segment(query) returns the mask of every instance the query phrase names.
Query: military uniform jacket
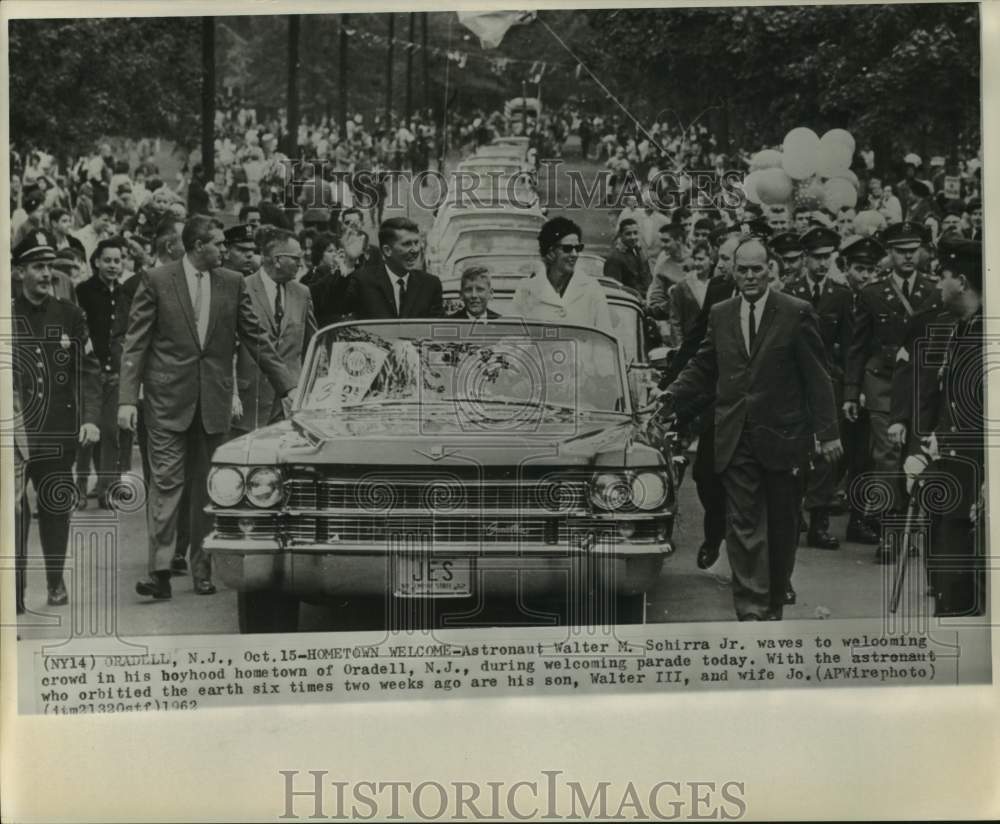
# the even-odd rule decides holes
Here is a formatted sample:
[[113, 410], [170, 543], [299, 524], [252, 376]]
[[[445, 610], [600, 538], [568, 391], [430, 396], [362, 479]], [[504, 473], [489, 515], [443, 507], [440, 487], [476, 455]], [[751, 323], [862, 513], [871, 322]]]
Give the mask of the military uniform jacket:
[[893, 374], [899, 349], [905, 339], [907, 325], [912, 315], [920, 311], [937, 296], [937, 290], [931, 279], [919, 274], [915, 278], [909, 302], [912, 312], [908, 311], [894, 288], [893, 276], [889, 275], [866, 286], [861, 292], [857, 301], [846, 371], [844, 401], [858, 401], [861, 394], [865, 395], [867, 408], [872, 411], [889, 413], [891, 406]]
[[977, 502], [985, 476], [985, 440], [983, 418], [985, 373], [982, 310], [957, 324], [947, 344], [943, 364], [938, 371], [938, 378], [920, 396], [921, 418], [932, 424], [937, 442], [940, 469], [957, 481], [960, 493], [959, 499], [947, 514], [968, 518], [969, 509]]
[[933, 300], [911, 318], [907, 324], [902, 345], [898, 351], [892, 379], [892, 402], [890, 412], [890, 423], [904, 423], [913, 439], [925, 437], [933, 431], [933, 423], [919, 417], [925, 412], [920, 405], [919, 399], [922, 394], [926, 395], [937, 383], [939, 378], [938, 372], [944, 361], [944, 353], [955, 325], [954, 317], [937, 300]]
[[78, 306], [55, 297], [47, 297], [38, 307], [19, 294], [12, 302], [13, 318], [14, 374], [21, 406], [23, 425], [29, 439], [70, 440], [75, 443], [80, 426], [85, 423], [98, 424], [101, 402], [100, 367], [90, 344], [85, 315]]
[[819, 319], [820, 333], [828, 359], [838, 407], [840, 406], [848, 352], [850, 347], [853, 324], [853, 302], [850, 288], [833, 281], [829, 276], [824, 278], [818, 302], [814, 301], [813, 282], [805, 275], [793, 281], [784, 292], [812, 304]]

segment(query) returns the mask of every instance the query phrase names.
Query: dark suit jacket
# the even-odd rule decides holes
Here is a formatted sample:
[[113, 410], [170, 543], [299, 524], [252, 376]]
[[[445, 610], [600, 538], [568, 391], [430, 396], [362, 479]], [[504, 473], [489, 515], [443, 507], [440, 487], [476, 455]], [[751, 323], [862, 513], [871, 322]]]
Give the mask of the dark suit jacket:
[[660, 384], [660, 388], [664, 388], [675, 380], [687, 363], [699, 349], [707, 333], [710, 310], [716, 304], [732, 297], [735, 291], [734, 281], [730, 278], [721, 275], [713, 277], [709, 282], [704, 301], [698, 316], [691, 326], [680, 347], [675, 353]]
[[752, 352], [747, 353], [740, 322], [740, 297], [734, 297], [711, 308], [709, 327], [703, 344], [668, 391], [679, 405], [708, 392], [715, 393], [715, 472], [723, 472], [729, 464], [741, 438], [746, 431], [756, 460], [769, 471], [786, 471], [801, 466], [811, 450], [814, 436], [825, 442], [839, 437], [837, 412], [816, 316], [810, 304], [773, 290], [769, 294]]
[[[274, 310], [262, 283], [267, 274], [260, 269], [245, 280], [256, 315], [263, 324], [280, 357], [295, 382], [299, 381], [303, 357], [310, 341], [317, 330], [309, 288], [293, 280], [285, 284], [283, 317], [280, 330], [275, 327]], [[240, 346], [236, 364], [237, 387], [242, 407], [242, 415], [232, 423], [232, 428], [241, 431], [251, 431], [281, 418], [281, 403], [271, 383], [265, 379], [249, 351]]]
[[615, 248], [607, 257], [604, 264], [604, 275], [616, 279], [624, 285], [638, 292], [641, 296], [645, 296], [652, 280], [652, 277], [648, 260], [642, 249], [637, 249], [635, 254]]
[[194, 311], [181, 260], [147, 271], [137, 285], [130, 309], [128, 329], [124, 341], [120, 377], [119, 404], [137, 405], [139, 386], [143, 385], [147, 426], [181, 433], [190, 428], [197, 407], [207, 434], [225, 433], [229, 430], [233, 395], [233, 367], [237, 341], [259, 365], [280, 398], [295, 386], [295, 382], [275, 350], [253, 308], [243, 274], [222, 268], [212, 269], [209, 320], [204, 348], [199, 342]]
[[830, 367], [830, 372], [834, 387], [838, 409], [842, 404], [843, 386], [847, 357], [850, 346], [853, 326], [853, 297], [849, 287], [833, 282], [828, 276], [825, 280], [818, 303], [813, 304], [812, 294], [813, 282], [806, 276], [801, 276], [785, 288], [786, 293], [812, 304], [820, 322], [820, 330]]
[[[473, 319], [468, 317], [464, 308], [445, 315], [445, 319]], [[501, 315], [487, 308], [486, 313], [486, 319], [496, 319], [501, 317]]]
[[352, 273], [346, 290], [345, 301], [348, 312], [358, 319], [417, 318], [440, 318], [443, 313], [442, 284], [436, 276], [419, 270], [410, 272], [401, 314], [396, 312], [394, 287], [388, 276], [385, 264], [374, 263]]

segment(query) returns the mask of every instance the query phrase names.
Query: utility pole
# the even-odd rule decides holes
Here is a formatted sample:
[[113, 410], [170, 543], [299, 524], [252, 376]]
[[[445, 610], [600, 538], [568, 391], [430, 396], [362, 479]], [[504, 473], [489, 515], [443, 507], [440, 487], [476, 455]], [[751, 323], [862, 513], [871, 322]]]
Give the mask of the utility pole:
[[430, 105], [429, 62], [428, 51], [428, 12], [421, 12], [421, 31], [422, 53], [423, 75], [423, 109], [428, 109]]
[[412, 111], [412, 88], [413, 54], [414, 47], [416, 12], [409, 12], [409, 28], [408, 43], [406, 47], [407, 57], [406, 80], [405, 111], [405, 115], [406, 123], [409, 123]]
[[347, 108], [348, 90], [348, 36], [346, 31], [350, 23], [350, 15], [344, 14], [339, 17], [339, 66], [338, 73], [339, 77], [338, 102], [339, 106], [338, 117], [339, 134], [341, 139], [346, 139]]
[[391, 116], [393, 93], [394, 36], [395, 28], [395, 21], [393, 13], [388, 13], [388, 43], [386, 77], [386, 129], [391, 129]]
[[288, 42], [287, 111], [287, 124], [286, 153], [289, 158], [296, 158], [298, 150], [299, 101], [298, 86], [299, 64], [300, 15], [289, 15], [288, 20]]
[[215, 76], [215, 17], [202, 17], [202, 91], [201, 132], [202, 166], [205, 182], [214, 182]]

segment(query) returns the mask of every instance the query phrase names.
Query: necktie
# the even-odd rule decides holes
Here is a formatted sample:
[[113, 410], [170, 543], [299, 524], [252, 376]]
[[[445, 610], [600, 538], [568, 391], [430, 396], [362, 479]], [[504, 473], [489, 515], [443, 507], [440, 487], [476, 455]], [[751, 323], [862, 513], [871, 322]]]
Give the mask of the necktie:
[[204, 304], [204, 272], [196, 271], [196, 290], [194, 306], [199, 343], [203, 346], [207, 332], [208, 319]]
[[902, 290], [903, 297], [907, 300], [911, 299], [910, 298], [910, 283], [908, 279], [903, 281]]
[[748, 349], [752, 352], [757, 332], [757, 329], [755, 313], [755, 302], [748, 302], [749, 312], [749, 335], [748, 333], [749, 344]]
[[813, 287], [812, 302], [814, 306], [817, 306], [820, 300], [821, 292], [821, 288], [819, 283], [814, 282]]
[[396, 280], [399, 288], [398, 297], [397, 313], [398, 317], [402, 317], [402, 311], [406, 293], [406, 281], [404, 277], [400, 277]]
[[276, 289], [274, 311], [275, 328], [280, 331], [283, 318], [283, 286], [280, 284], [276, 284]]

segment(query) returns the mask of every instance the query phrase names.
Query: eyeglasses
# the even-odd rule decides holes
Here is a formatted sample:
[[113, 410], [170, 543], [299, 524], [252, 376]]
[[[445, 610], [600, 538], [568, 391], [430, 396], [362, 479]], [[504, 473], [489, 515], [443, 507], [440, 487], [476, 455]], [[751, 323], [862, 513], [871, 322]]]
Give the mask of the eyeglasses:
[[557, 247], [559, 249], [565, 254], [577, 253], [578, 254], [582, 252], [585, 248], [583, 242], [578, 244], [558, 244]]
[[291, 254], [287, 253], [277, 253], [272, 257], [277, 258], [285, 257], [296, 261], [297, 262], [301, 262], [304, 256], [302, 254], [296, 255]]

